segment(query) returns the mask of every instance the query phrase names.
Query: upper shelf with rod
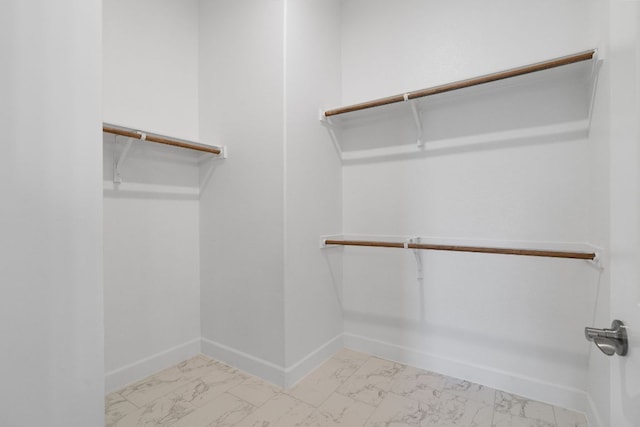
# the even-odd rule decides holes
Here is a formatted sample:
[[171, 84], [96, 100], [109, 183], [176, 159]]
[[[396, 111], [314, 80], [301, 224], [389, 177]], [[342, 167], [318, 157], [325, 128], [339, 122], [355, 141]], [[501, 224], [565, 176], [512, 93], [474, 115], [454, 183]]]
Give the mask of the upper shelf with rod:
[[[481, 135], [500, 138], [505, 133], [523, 129], [542, 128], [552, 132], [559, 127], [588, 127], [597, 76], [599, 62], [596, 49], [463, 80], [346, 106], [321, 111], [321, 121], [327, 126], [337, 148], [345, 159], [351, 159], [357, 151], [386, 148], [390, 145], [404, 145], [417, 141], [417, 147], [423, 149], [425, 143], [456, 140]], [[390, 124], [396, 128], [390, 131]]]
[[199, 142], [195, 142], [183, 139], [165, 136], [122, 126], [107, 123], [103, 123], [103, 132], [120, 136], [161, 144], [172, 146], [218, 155], [225, 157], [225, 147], [206, 144]]
[[114, 176], [113, 174], [114, 183], [118, 184], [122, 182], [120, 172], [130, 150], [132, 141], [137, 140], [181, 148], [201, 153], [205, 156], [215, 159], [225, 159], [227, 156], [227, 151], [225, 146], [219, 146], [177, 138], [139, 130], [133, 128], [117, 125], [107, 123], [103, 123], [103, 133], [110, 134], [127, 138], [125, 146], [120, 151], [119, 156], [114, 156], [113, 168]]

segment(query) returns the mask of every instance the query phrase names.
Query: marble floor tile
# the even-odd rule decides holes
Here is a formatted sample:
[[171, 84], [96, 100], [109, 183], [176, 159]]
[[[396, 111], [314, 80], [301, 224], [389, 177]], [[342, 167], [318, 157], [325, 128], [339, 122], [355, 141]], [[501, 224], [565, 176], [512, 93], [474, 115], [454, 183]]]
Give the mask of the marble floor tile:
[[426, 404], [404, 397], [396, 395], [392, 393], [388, 393], [381, 402], [365, 425], [365, 427], [392, 427], [415, 426], [424, 426], [428, 415], [428, 409]]
[[210, 402], [206, 405], [197, 409], [179, 420], [174, 427], [227, 427], [234, 426], [243, 419], [250, 415], [256, 409], [253, 405], [227, 393], [223, 393]]
[[454, 395], [473, 400], [479, 401], [490, 405], [494, 405], [495, 395], [495, 389], [467, 381], [454, 378], [447, 378], [444, 385], [443, 390], [444, 391]]
[[530, 400], [523, 397], [500, 391], [496, 391], [495, 411], [500, 413], [512, 415], [525, 418], [543, 421], [553, 425], [556, 422], [553, 407], [550, 405], [535, 401]]
[[115, 426], [118, 421], [128, 414], [138, 409], [138, 408], [119, 394], [117, 393], [111, 393], [105, 397], [105, 423], [106, 427], [110, 427]]
[[435, 404], [429, 404], [427, 422], [422, 426], [433, 427], [492, 427], [493, 409], [493, 405], [477, 400], [469, 399], [443, 391]]
[[588, 424], [585, 415], [583, 414], [566, 409], [557, 407], [554, 407], [554, 411], [557, 425], [557, 427], [588, 427]]
[[286, 393], [316, 407], [320, 405], [341, 385], [359, 369], [366, 359], [331, 358], [289, 390]]
[[179, 396], [174, 394], [170, 394], [154, 401], [134, 411], [127, 414], [115, 423], [114, 427], [168, 426], [173, 425], [187, 415], [195, 411], [196, 407], [185, 401]]
[[556, 427], [556, 423], [550, 423], [546, 421], [533, 419], [499, 412], [494, 412], [493, 421], [493, 427]]
[[394, 377], [404, 369], [403, 365], [375, 357], [371, 357], [341, 386], [337, 390], [339, 393], [373, 406], [377, 406], [383, 399], [391, 387]]
[[336, 359], [350, 362], [354, 364], [361, 365], [367, 360], [373, 356], [363, 353], [351, 349], [343, 348], [334, 355], [331, 359]]
[[426, 402], [431, 401], [438, 391], [442, 390], [446, 381], [446, 377], [435, 373], [407, 366], [407, 367], [395, 376], [391, 384], [390, 391], [399, 395], [417, 400]]
[[199, 378], [173, 391], [174, 394], [178, 395], [185, 401], [197, 407], [200, 407], [208, 404], [221, 394], [245, 382], [250, 377], [235, 370], [225, 370], [218, 368]]
[[228, 390], [228, 392], [233, 395], [242, 399], [255, 406], [260, 406], [270, 399], [282, 392], [283, 390], [278, 387], [258, 378], [251, 376], [238, 385]]
[[292, 397], [285, 394], [278, 394], [258, 408], [245, 418], [235, 425], [239, 427], [272, 427], [292, 427], [301, 425], [309, 416], [314, 411], [313, 407]]
[[209, 372], [215, 367], [221, 366], [216, 361], [208, 360], [203, 357], [197, 356], [193, 358], [171, 367], [126, 387], [119, 392], [121, 395], [139, 407], [151, 402], [167, 394], [201, 376]]
[[304, 427], [333, 427], [337, 426], [352, 427], [360, 427], [364, 425], [367, 420], [375, 410], [375, 407], [363, 403], [337, 393], [334, 393], [300, 425]]

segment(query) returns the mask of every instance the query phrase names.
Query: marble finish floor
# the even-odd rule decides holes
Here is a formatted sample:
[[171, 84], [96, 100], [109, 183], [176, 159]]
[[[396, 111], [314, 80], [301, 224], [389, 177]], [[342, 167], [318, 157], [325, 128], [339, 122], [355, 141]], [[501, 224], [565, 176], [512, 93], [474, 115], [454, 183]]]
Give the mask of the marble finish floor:
[[238, 426], [242, 427], [335, 426], [396, 427], [407, 426], [440, 427], [588, 427], [584, 415], [465, 381], [441, 375], [349, 350], [343, 349], [292, 388], [283, 389], [207, 357], [200, 355], [144, 379], [106, 396], [106, 427], [163, 426], [190, 427]]

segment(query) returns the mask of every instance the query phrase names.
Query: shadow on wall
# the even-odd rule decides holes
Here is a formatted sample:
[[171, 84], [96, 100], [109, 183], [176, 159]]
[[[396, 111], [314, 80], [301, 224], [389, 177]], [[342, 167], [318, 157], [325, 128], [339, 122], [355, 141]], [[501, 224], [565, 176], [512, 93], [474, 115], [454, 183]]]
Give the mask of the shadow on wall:
[[[626, 419], [631, 420], [640, 420], [640, 392], [633, 395], [629, 392], [637, 388], [636, 384], [637, 378], [630, 378], [631, 376], [627, 374], [627, 364], [631, 363], [628, 358], [622, 358], [620, 361], [620, 376], [621, 380], [620, 389], [620, 395], [622, 398], [621, 406], [625, 414]], [[640, 346], [636, 345], [635, 348], [630, 348], [629, 351], [640, 351]], [[632, 342], [629, 343], [633, 346]]]
[[396, 161], [463, 154], [474, 152], [501, 150], [511, 148], [539, 145], [554, 144], [571, 141], [586, 140], [588, 136], [588, 128], [579, 124], [568, 123], [564, 125], [536, 128], [501, 134], [487, 134], [464, 138], [427, 142], [420, 147], [410, 145], [408, 150], [370, 155], [351, 156], [347, 152], [343, 158], [343, 165], [353, 165], [375, 163], [386, 161]]
[[[533, 353], [538, 360], [569, 366], [574, 366], [578, 363], [586, 368], [589, 354], [586, 348], [584, 352], [572, 352], [541, 344], [535, 344], [521, 340], [516, 336], [509, 337], [493, 335], [489, 331], [483, 332], [454, 327], [447, 324], [424, 322], [403, 318], [347, 310], [343, 312], [345, 321], [369, 325], [374, 325], [397, 330], [416, 332], [423, 336], [441, 337], [452, 338], [466, 344], [472, 344], [476, 347], [490, 348], [492, 352], [512, 355], [516, 357], [529, 358]], [[402, 346], [407, 343], [395, 342], [390, 344]], [[428, 354], [428, 351], [421, 349], [414, 350]], [[432, 355], [438, 355], [435, 351]]]

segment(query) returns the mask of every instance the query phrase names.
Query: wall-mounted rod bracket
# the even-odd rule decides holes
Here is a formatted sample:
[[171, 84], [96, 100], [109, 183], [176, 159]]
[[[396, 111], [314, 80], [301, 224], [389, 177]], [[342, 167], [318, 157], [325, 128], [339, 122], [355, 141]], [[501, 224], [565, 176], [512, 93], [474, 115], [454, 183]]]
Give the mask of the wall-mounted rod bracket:
[[409, 105], [411, 109], [416, 127], [417, 133], [417, 145], [419, 148], [424, 146], [423, 128], [419, 112], [415, 100], [409, 99], [409, 94], [405, 93], [403, 96], [405, 100]]
[[221, 152], [217, 155], [213, 155], [213, 156], [207, 153], [202, 154], [198, 159], [199, 164], [200, 163], [210, 162], [212, 163], [219, 160], [223, 160], [227, 159], [228, 155], [228, 147], [225, 145], [217, 146], [217, 147], [220, 151]]
[[341, 234], [334, 234], [332, 235], [324, 235], [320, 236], [319, 248], [322, 249], [331, 248], [329, 247], [337, 248], [341, 246], [327, 244], [327, 241], [343, 239], [343, 235]]
[[604, 265], [602, 261], [601, 253], [596, 251], [595, 253], [594, 251], [594, 258], [590, 260], [586, 260], [589, 262], [596, 268], [601, 270], [604, 269]]

